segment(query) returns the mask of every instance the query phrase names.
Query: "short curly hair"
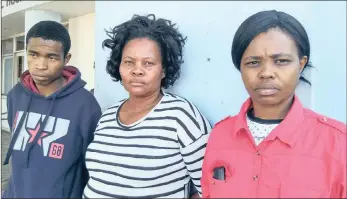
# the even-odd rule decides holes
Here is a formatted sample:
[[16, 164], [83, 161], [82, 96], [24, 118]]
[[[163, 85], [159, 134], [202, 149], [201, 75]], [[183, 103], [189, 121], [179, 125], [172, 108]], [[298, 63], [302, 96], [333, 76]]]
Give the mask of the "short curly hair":
[[163, 68], [165, 72], [165, 77], [161, 82], [161, 87], [165, 88], [165, 89], [173, 85], [175, 81], [179, 78], [181, 65], [183, 62], [183, 50], [187, 37], [183, 37], [174, 24], [169, 20], [161, 18], [156, 19], [155, 14], [151, 14], [144, 16], [134, 15], [131, 20], [125, 22], [109, 30], [105, 30], [107, 34], [110, 38], [103, 41], [102, 46], [111, 49], [110, 57], [107, 63], [106, 69], [114, 81], [122, 81], [119, 69], [121, 63], [123, 47], [131, 40], [138, 38], [147, 38], [156, 42], [160, 48]]
[[54, 41], [59, 42], [61, 43], [63, 47], [64, 57], [67, 55], [70, 49], [71, 45], [71, 39], [68, 30], [62, 24], [55, 21], [40, 21], [33, 26], [31, 27], [26, 36], [26, 46], [28, 46], [28, 44], [31, 38], [41, 38], [45, 40], [50, 40]]

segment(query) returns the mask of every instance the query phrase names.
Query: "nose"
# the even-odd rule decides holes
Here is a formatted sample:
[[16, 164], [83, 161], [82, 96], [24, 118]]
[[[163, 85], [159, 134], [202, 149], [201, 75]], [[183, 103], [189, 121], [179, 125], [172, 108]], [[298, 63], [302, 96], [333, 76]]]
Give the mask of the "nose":
[[138, 63], [137, 65], [132, 72], [133, 75], [136, 76], [144, 76], [144, 72], [142, 68]]
[[262, 79], [274, 79], [275, 77], [273, 66], [270, 65], [272, 64], [264, 64], [264, 67], [263, 65], [259, 74], [259, 77]]
[[46, 70], [48, 67], [48, 60], [45, 58], [41, 58], [37, 60], [35, 64], [36, 69], [39, 70]]

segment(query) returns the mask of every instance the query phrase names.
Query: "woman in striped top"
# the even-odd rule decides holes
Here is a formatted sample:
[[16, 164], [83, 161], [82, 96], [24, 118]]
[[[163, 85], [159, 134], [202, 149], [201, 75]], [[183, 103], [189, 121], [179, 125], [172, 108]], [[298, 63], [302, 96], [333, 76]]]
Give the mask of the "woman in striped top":
[[202, 164], [207, 140], [211, 127], [208, 121], [192, 103], [181, 97], [165, 92], [161, 90], [173, 85], [179, 74], [182, 61], [182, 51], [186, 40], [170, 21], [163, 19], [156, 19], [154, 15], [142, 16], [135, 15], [132, 19], [118, 26], [107, 32], [110, 37], [102, 44], [112, 50], [110, 58], [107, 63], [107, 71], [116, 81], [120, 81], [129, 94], [129, 98], [121, 101], [109, 108], [103, 113], [95, 133], [94, 141], [89, 145], [86, 156], [86, 163], [90, 177], [82, 197], [86, 198], [187, 198], [191, 195], [189, 190], [197, 190], [193, 197], [201, 195], [200, 181]]

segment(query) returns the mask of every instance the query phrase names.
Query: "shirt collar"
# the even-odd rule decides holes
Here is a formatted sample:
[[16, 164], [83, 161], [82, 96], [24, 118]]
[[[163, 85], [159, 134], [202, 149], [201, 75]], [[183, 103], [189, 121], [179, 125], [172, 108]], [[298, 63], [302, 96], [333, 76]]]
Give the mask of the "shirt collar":
[[[304, 109], [300, 101], [296, 95], [295, 94], [293, 103], [288, 113], [284, 119], [270, 134], [268, 138], [269, 140], [273, 140], [276, 138], [280, 139], [283, 142], [293, 147], [297, 139], [299, 134], [296, 130], [299, 126], [304, 117]], [[235, 128], [233, 132], [235, 132], [236, 137], [237, 133], [244, 129], [244, 130], [248, 128], [246, 119], [247, 115], [247, 111], [248, 111], [252, 104], [252, 102], [251, 98], [248, 98], [243, 104], [239, 113], [237, 116], [235, 124]]]

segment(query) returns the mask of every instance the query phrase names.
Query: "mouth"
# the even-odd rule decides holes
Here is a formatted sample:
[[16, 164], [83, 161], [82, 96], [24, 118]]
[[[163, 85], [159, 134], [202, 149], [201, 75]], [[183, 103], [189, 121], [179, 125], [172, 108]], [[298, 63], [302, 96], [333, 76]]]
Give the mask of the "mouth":
[[256, 88], [255, 91], [256, 92], [261, 95], [264, 96], [270, 96], [276, 94], [279, 90], [276, 86], [268, 84], [263, 84], [265, 85], [261, 85]]
[[33, 77], [43, 79], [44, 78], [48, 78], [48, 76], [47, 75], [37, 74], [31, 74]]
[[136, 87], [145, 85], [145, 83], [140, 81], [131, 81], [130, 83], [131, 85]]

